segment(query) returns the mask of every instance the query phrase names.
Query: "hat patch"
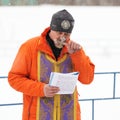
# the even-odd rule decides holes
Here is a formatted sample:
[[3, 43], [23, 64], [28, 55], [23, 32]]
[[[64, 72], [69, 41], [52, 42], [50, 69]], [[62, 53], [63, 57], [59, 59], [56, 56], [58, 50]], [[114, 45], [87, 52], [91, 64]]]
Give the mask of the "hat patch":
[[70, 28], [70, 22], [67, 20], [63, 20], [61, 23], [61, 27], [64, 29], [66, 29], [66, 30]]

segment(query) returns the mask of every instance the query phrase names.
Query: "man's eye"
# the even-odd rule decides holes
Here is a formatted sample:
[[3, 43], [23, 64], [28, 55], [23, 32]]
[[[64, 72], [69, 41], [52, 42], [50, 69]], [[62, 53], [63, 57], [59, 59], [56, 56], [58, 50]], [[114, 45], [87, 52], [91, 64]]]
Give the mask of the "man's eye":
[[64, 33], [60, 32], [59, 32], [60, 35]]

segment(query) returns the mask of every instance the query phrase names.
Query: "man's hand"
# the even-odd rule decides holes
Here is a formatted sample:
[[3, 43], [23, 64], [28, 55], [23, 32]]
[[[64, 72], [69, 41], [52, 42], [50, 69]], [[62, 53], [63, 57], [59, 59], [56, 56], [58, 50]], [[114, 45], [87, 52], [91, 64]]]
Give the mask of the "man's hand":
[[44, 87], [44, 93], [46, 97], [52, 97], [60, 90], [59, 87], [51, 86], [48, 85], [50, 84], [46, 84]]
[[80, 45], [77, 43], [73, 41], [69, 41], [68, 43], [64, 43], [64, 44], [67, 48], [69, 53], [71, 54], [81, 49], [81, 45]]

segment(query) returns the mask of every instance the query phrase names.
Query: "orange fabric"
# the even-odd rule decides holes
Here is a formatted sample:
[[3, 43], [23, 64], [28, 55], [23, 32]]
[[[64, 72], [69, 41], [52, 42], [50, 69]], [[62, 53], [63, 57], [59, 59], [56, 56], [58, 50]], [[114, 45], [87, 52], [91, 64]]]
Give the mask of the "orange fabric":
[[[39, 82], [38, 83], [37, 72], [37, 58], [38, 50], [39, 50], [50, 56], [51, 56], [51, 58], [55, 60], [55, 58], [50, 48], [45, 39], [46, 34], [49, 30], [51, 28], [48, 28], [41, 34], [42, 35], [31, 39], [26, 42], [21, 46], [15, 59], [11, 69], [8, 75], [8, 81], [11, 86], [16, 90], [23, 93], [23, 116], [22, 120], [31, 120], [36, 120], [36, 113], [37, 97], [43, 97], [44, 95], [44, 87], [45, 83]], [[84, 49], [82, 49], [77, 52], [71, 55], [70, 54], [73, 63], [74, 69], [74, 71], [79, 71], [80, 73], [79, 77], [79, 81], [85, 84], [88, 84], [92, 82], [94, 75], [94, 65], [90, 60], [88, 56], [86, 56], [83, 50]], [[62, 56], [67, 53], [67, 49], [68, 48], [64, 47], [60, 56], [59, 58], [60, 60]], [[80, 120], [80, 115], [79, 106], [77, 102], [77, 106], [78, 110], [77, 113], [78, 119], [76, 120]]]

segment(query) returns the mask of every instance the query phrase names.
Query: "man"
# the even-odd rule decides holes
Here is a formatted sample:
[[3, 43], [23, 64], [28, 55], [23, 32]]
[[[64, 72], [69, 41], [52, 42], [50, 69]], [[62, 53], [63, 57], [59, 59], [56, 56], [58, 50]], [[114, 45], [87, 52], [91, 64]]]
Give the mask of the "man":
[[50, 73], [54, 71], [56, 72], [67, 73], [75, 71], [79, 72], [80, 74], [78, 78], [79, 81], [84, 84], [89, 84], [93, 81], [94, 73], [94, 64], [90, 61], [89, 57], [85, 55], [83, 48], [77, 43], [69, 39], [72, 32], [74, 25], [74, 20], [71, 14], [66, 10], [62, 10], [53, 14], [51, 22], [50, 27], [46, 28], [43, 33], [39, 36], [31, 39], [24, 43], [20, 48], [9, 73], [8, 78], [9, 84], [16, 90], [23, 93], [23, 111], [22, 120], [80, 120], [80, 110], [78, 100], [78, 94], [76, 88], [73, 94], [66, 94], [62, 95], [56, 94], [60, 89], [54, 86], [49, 86]]

